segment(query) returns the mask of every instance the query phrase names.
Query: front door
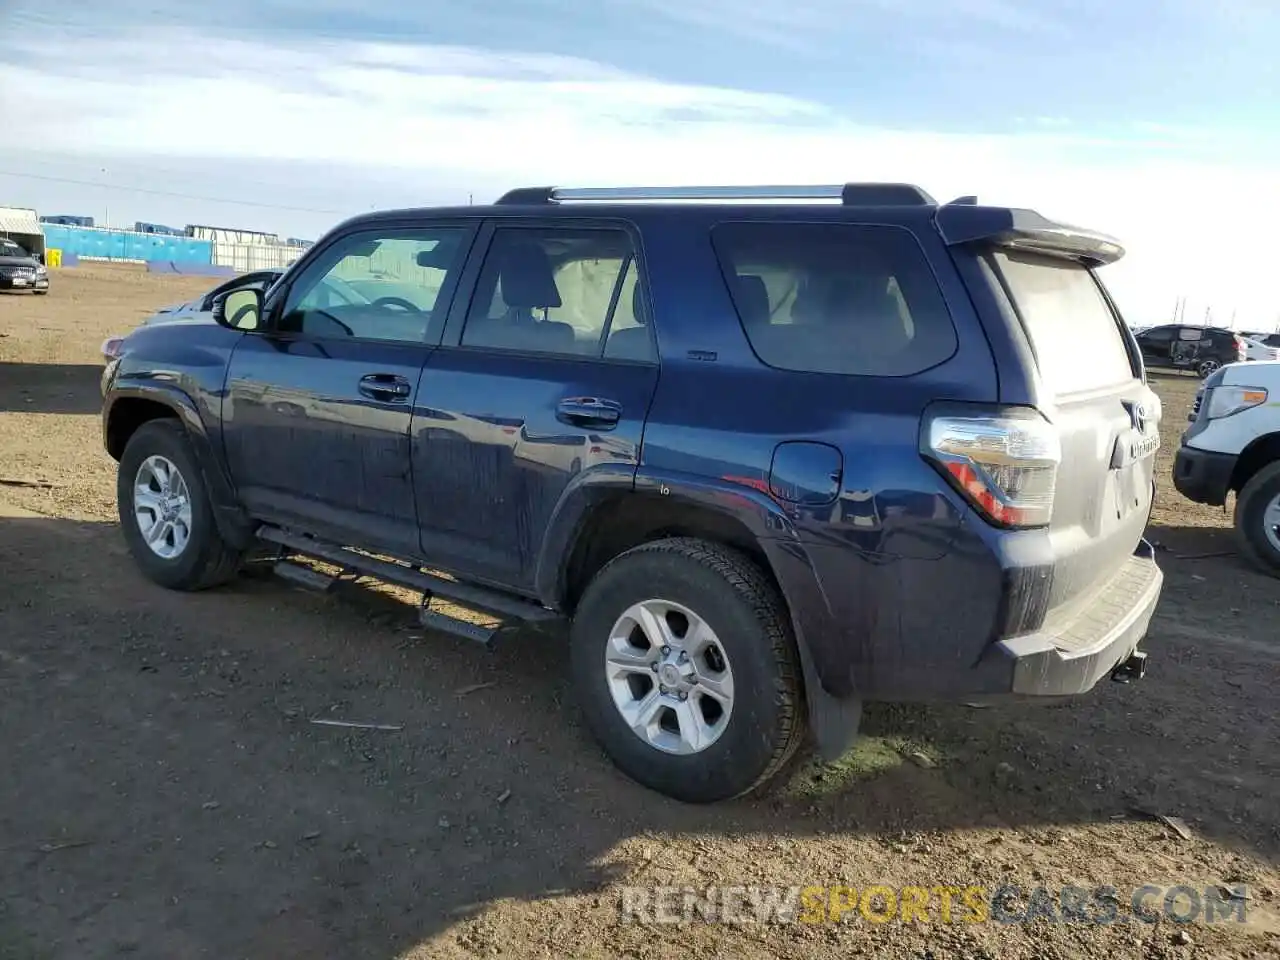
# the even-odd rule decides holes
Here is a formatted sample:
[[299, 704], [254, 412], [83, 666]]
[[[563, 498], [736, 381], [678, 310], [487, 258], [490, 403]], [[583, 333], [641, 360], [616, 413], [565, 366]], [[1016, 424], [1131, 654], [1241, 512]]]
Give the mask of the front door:
[[656, 352], [646, 318], [637, 246], [628, 228], [577, 223], [500, 225], [486, 231], [487, 253], [468, 272], [472, 297], [455, 303], [441, 349], [432, 354], [424, 372], [414, 422], [414, 461], [423, 554], [464, 574], [527, 591], [532, 589], [539, 549], [554, 510], [569, 485], [591, 470], [635, 472], [646, 416], [657, 380]]
[[421, 371], [439, 334], [473, 229], [458, 223], [359, 231], [332, 239], [285, 288], [272, 291], [264, 333], [244, 336], [229, 363], [223, 412], [227, 461], [242, 500], [256, 517], [296, 526], [343, 542], [409, 553], [418, 551], [417, 520], [411, 465], [410, 427]]

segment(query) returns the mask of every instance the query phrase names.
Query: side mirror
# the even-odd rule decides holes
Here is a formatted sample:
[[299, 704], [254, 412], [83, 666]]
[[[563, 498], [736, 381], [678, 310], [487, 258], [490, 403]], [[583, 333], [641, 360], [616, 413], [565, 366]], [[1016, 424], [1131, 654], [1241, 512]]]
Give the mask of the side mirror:
[[241, 288], [216, 299], [213, 305], [213, 314], [215, 321], [226, 327], [243, 331], [256, 331], [261, 327], [262, 307], [262, 291], [250, 288]]

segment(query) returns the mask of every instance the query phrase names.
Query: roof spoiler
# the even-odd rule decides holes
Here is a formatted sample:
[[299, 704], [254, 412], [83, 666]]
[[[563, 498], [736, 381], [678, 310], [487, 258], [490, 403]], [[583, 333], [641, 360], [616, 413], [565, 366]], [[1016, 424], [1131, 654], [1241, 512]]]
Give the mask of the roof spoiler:
[[939, 207], [935, 215], [935, 223], [945, 243], [950, 246], [984, 242], [1010, 248], [1027, 250], [1084, 262], [1092, 266], [1102, 266], [1119, 260], [1125, 253], [1123, 246], [1113, 237], [1097, 232], [1052, 221], [1031, 210], [976, 205], [974, 198], [966, 197]]

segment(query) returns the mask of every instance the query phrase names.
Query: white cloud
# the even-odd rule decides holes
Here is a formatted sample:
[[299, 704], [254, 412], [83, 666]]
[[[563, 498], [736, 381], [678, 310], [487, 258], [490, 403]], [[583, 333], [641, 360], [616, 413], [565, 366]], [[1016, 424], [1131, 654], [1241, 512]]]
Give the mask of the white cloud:
[[[463, 47], [234, 39], [163, 29], [79, 41], [74, 61], [52, 40], [28, 40], [22, 58], [0, 67], [0, 89], [24, 91], [0, 102], [0, 130], [15, 143], [58, 154], [148, 158], [163, 167], [220, 159], [241, 172], [247, 163], [305, 162], [309, 178], [366, 169], [374, 180], [401, 179], [403, 203], [431, 203], [433, 183], [469, 184], [481, 200], [511, 185], [538, 183], [840, 182], [877, 179], [918, 182], [941, 199], [975, 192], [985, 201], [1035, 207], [1045, 214], [1117, 234], [1131, 252], [1107, 277], [1133, 320], [1151, 322], [1170, 314], [1177, 295], [1189, 296], [1188, 316], [1199, 316], [1207, 303], [1223, 321], [1237, 308], [1239, 322], [1270, 327], [1280, 306], [1270, 284], [1270, 226], [1280, 215], [1280, 199], [1271, 171], [1195, 158], [1181, 148], [1190, 138], [1157, 130], [1136, 131], [1147, 140], [1108, 141], [1045, 118], [1020, 135], [932, 133], [861, 127], [822, 106], [793, 97], [672, 83], [613, 69], [594, 59], [504, 54]], [[290, 195], [266, 195], [238, 179], [209, 176], [200, 193], [290, 204]]]

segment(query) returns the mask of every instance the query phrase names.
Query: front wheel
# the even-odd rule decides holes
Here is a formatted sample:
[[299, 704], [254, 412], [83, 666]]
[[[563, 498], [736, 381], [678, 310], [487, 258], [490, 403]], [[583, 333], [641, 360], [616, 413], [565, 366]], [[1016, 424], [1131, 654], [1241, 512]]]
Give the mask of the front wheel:
[[202, 590], [232, 579], [239, 569], [240, 553], [228, 546], [219, 533], [204, 483], [185, 431], [176, 421], [164, 419], [144, 423], [129, 439], [119, 464], [117, 482], [118, 513], [126, 541], [135, 562], [152, 581], [175, 590]]
[[1280, 578], [1280, 461], [1265, 467], [1253, 475], [1238, 495], [1233, 518], [1238, 543], [1242, 553], [1264, 572]]
[[785, 605], [775, 586], [749, 558], [731, 549], [697, 539], [675, 538], [644, 544], [614, 559], [591, 581], [576, 611], [572, 631], [572, 672], [590, 730], [618, 768], [637, 782], [679, 800], [704, 804], [736, 797], [763, 787], [793, 756], [804, 735], [804, 711], [797, 651]]

